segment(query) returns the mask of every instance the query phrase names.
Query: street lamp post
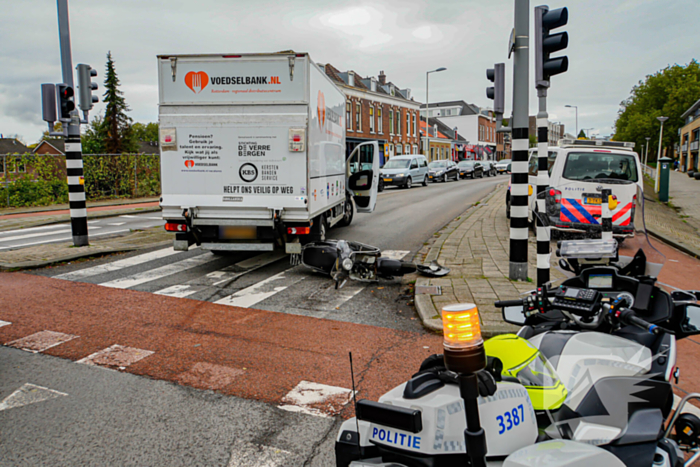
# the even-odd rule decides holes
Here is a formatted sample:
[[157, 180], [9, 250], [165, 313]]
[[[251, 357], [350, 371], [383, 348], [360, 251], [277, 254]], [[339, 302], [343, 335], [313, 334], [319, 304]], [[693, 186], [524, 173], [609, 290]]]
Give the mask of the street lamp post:
[[576, 136], [578, 139], [578, 107], [574, 105], [565, 105], [565, 107], [570, 108], [575, 108], [576, 116]]
[[596, 128], [582, 128], [582, 130], [586, 136], [586, 138], [590, 139], [590, 134], [585, 132], [589, 131], [594, 129]]
[[648, 156], [649, 142], [651, 138], [652, 137], [645, 137], [646, 141], [646, 146], [645, 150], [644, 163], [645, 167], [648, 167]]
[[669, 119], [669, 117], [661, 116], [656, 119], [661, 123], [659, 139], [659, 146], [657, 156], [656, 176], [655, 179], [655, 192], [658, 193], [659, 191], [659, 183], [660, 179], [659, 175], [660, 171], [659, 163], [658, 162], [661, 157], [662, 142], [663, 132], [663, 123]]
[[424, 147], [425, 156], [429, 161], [429, 135], [430, 131], [429, 116], [429, 74], [437, 72], [445, 71], [446, 69], [445, 67], [441, 67], [431, 71], [426, 72], [426, 141]]

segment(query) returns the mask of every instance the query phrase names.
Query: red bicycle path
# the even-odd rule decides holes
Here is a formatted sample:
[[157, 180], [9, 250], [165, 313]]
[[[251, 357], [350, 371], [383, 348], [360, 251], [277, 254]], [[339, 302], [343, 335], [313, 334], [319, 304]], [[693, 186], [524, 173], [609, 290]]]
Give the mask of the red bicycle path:
[[[0, 320], [13, 323], [0, 328], [0, 343], [5, 344], [46, 329], [80, 337], [46, 350], [45, 354], [76, 361], [115, 344], [155, 352], [149, 356], [127, 367], [124, 371], [157, 379], [179, 382], [202, 389], [214, 389], [222, 393], [276, 404], [302, 380], [347, 388], [351, 387], [348, 353], [352, 351], [358, 397], [374, 400], [415, 373], [423, 359], [430, 354], [442, 352], [442, 338], [438, 335], [407, 332], [372, 326], [260, 310], [219, 305], [213, 303], [67, 281], [20, 273], [0, 273]], [[666, 246], [652, 242], [667, 258], [666, 266], [659, 277], [659, 281], [684, 289], [697, 289], [700, 262]], [[700, 339], [692, 337], [679, 342], [677, 359], [681, 372], [680, 389], [685, 392], [700, 392]], [[193, 380], [191, 371], [200, 363], [217, 365], [237, 376], [222, 388], [207, 379]], [[347, 406], [340, 415], [350, 416], [353, 407]]]
[[[88, 213], [93, 212], [116, 210], [122, 210], [131, 209], [156, 207], [161, 204], [157, 201], [153, 202], [102, 206], [88, 207], [87, 210]], [[0, 215], [0, 220], [4, 220], [17, 218], [21, 218], [45, 216], [53, 216], [71, 214], [69, 209], [64, 210], [57, 210], [10, 214]]]

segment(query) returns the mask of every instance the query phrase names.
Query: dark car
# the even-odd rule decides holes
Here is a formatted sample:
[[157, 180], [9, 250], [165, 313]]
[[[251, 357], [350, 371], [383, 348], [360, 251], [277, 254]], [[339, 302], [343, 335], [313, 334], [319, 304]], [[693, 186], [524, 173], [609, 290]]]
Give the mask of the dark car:
[[450, 160], [437, 160], [429, 163], [428, 168], [428, 177], [430, 181], [441, 181], [446, 182], [451, 178], [455, 180], [459, 180], [459, 170], [454, 162]]
[[494, 161], [483, 161], [481, 162], [484, 168], [484, 174], [487, 176], [495, 176], [497, 175], [496, 162]]
[[459, 174], [460, 178], [482, 178], [484, 173], [484, 169], [482, 165], [479, 161], [467, 160], [462, 160], [457, 165], [459, 170]]

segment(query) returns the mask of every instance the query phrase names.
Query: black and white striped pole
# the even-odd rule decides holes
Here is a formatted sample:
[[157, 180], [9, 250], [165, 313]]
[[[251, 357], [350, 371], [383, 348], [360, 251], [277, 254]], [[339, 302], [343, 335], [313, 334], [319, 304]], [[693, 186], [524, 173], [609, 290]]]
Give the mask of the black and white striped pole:
[[612, 195], [612, 190], [608, 189], [603, 189], [601, 195], [602, 195], [601, 210], [601, 221], [602, 241], [613, 240], [613, 225], [611, 205], [617, 204]]
[[514, 57], [513, 70], [514, 81], [513, 88], [512, 151], [510, 200], [511, 211], [509, 279], [526, 281], [528, 277], [528, 177], [529, 120], [528, 116], [529, 68], [529, 0], [515, 0]]
[[537, 195], [536, 207], [538, 214], [536, 218], [537, 244], [537, 285], [541, 286], [550, 281], [550, 229], [547, 220], [545, 197], [545, 192], [549, 184], [548, 161], [548, 133], [547, 92], [550, 85], [550, 77], [568, 70], [568, 57], [550, 58], [550, 53], [562, 50], [568, 46], [568, 36], [566, 32], [555, 34], [549, 34], [549, 30], [564, 26], [568, 21], [568, 9], [564, 8], [550, 11], [547, 6], [537, 6], [535, 10], [535, 81], [539, 103], [537, 118], [538, 156]]
[[88, 246], [88, 230], [82, 154], [80, 131], [80, 119], [73, 100], [74, 88], [68, 9], [67, 0], [57, 0], [60, 45], [63, 81], [64, 87], [59, 86], [59, 116], [64, 125], [67, 125], [67, 136], [65, 136], [65, 148], [72, 235], [74, 246]]

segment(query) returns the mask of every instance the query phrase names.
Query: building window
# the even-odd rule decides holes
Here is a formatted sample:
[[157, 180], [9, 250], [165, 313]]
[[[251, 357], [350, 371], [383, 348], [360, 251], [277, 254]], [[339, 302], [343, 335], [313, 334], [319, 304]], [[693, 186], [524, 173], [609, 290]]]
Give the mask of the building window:
[[355, 117], [356, 129], [358, 132], [362, 132], [361, 123], [361, 104], [357, 102], [356, 107], [356, 113]]
[[377, 125], [378, 133], [381, 134], [383, 133], [383, 129], [382, 112], [382, 107], [381, 105], [377, 107], [377, 115], [378, 123]]
[[401, 135], [401, 119], [400, 121], [401, 114], [400, 110], [396, 110], [395, 113], [395, 123], [396, 127], [395, 132], [396, 135]]
[[346, 119], [347, 123], [346, 125], [348, 130], [352, 132], [352, 123], [351, 106], [351, 102], [347, 100], [346, 105]]
[[411, 116], [410, 112], [407, 111], [406, 114], [406, 135], [410, 137], [411, 135]]
[[20, 173], [25, 173], [26, 171], [26, 169], [24, 161], [22, 157], [17, 157], [16, 160], [16, 171]]
[[413, 145], [413, 154], [418, 154], [418, 147], [417, 145]]
[[396, 155], [402, 155], [402, 151], [403, 147], [402, 144], [397, 144], [396, 147]]
[[435, 154], [435, 148], [432, 148], [431, 146], [430, 151], [430, 157], [431, 161], [434, 160]]
[[375, 129], [375, 123], [374, 106], [370, 106], [369, 111], [369, 129], [370, 133], [374, 133]]
[[417, 134], [416, 119], [416, 113], [413, 113], [413, 135], [415, 138]]
[[394, 130], [393, 115], [394, 115], [393, 110], [390, 109], [389, 112], [389, 118], [390, 134], [392, 135], [394, 134]]

